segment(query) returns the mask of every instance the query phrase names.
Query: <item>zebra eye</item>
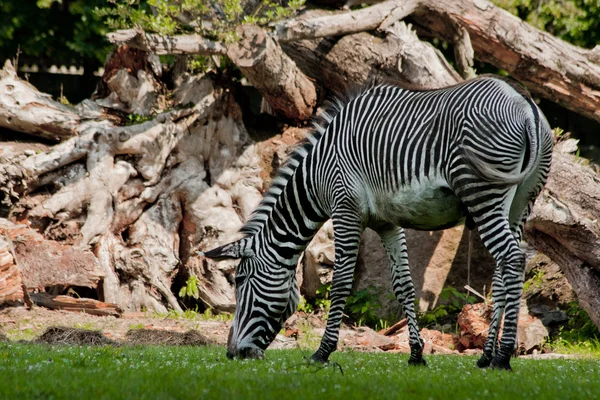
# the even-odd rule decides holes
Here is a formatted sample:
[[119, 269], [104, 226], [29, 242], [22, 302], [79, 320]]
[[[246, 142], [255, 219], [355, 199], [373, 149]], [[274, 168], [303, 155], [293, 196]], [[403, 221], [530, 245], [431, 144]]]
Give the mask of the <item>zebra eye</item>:
[[235, 283], [236, 287], [242, 285], [246, 278], [246, 276], [240, 275], [236, 275], [234, 281], [235, 279]]

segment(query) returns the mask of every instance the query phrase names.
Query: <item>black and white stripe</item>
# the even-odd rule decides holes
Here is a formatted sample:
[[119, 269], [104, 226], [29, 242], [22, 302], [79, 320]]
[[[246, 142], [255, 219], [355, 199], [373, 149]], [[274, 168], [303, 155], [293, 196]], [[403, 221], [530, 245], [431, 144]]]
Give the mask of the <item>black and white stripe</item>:
[[[249, 356], [261, 355], [287, 317], [294, 312], [298, 300], [295, 272], [298, 257], [324, 221], [332, 217], [335, 240], [335, 264], [331, 295], [331, 308], [321, 345], [313, 356], [313, 360], [326, 361], [337, 345], [339, 328], [346, 299], [350, 293], [361, 233], [367, 225], [379, 233], [387, 250], [392, 271], [394, 292], [404, 309], [409, 323], [411, 352], [410, 364], [424, 364], [414, 306], [415, 290], [409, 272], [403, 227], [428, 230], [444, 229], [470, 219], [474, 222], [484, 243], [498, 263], [493, 280], [494, 311], [492, 325], [484, 353], [478, 364], [483, 367], [490, 365], [507, 368], [516, 342], [517, 317], [523, 282], [524, 259], [518, 245], [524, 222], [549, 173], [553, 140], [548, 124], [530, 97], [515, 85], [498, 78], [484, 77], [445, 89], [428, 91], [412, 91], [389, 85], [374, 86], [324, 116], [324, 123], [317, 124], [315, 135], [293, 153], [274, 181], [255, 213], [243, 229], [246, 238], [206, 253], [208, 257], [234, 257], [243, 259], [237, 270], [238, 282], [236, 292], [238, 303], [229, 346], [230, 355]], [[499, 346], [497, 340], [499, 323], [505, 313], [504, 333]]]

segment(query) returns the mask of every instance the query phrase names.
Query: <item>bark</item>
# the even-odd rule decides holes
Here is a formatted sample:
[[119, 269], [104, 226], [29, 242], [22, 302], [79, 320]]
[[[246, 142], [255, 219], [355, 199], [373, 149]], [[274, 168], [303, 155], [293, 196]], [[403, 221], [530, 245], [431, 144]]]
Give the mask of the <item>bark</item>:
[[24, 297], [24, 293], [22, 283], [22, 278], [21, 273], [16, 263], [12, 253], [10, 241], [0, 236], [0, 305], [19, 303], [23, 301]]
[[291, 119], [296, 120], [305, 120], [311, 117], [316, 103], [316, 92], [313, 83], [300, 71], [296, 65], [282, 50], [278, 43], [271, 38], [263, 29], [252, 25], [244, 25], [237, 30], [241, 38], [239, 42], [229, 46], [227, 54], [240, 69], [249, 82], [260, 91], [273, 109]]
[[458, 83], [462, 80], [437, 49], [425, 42], [421, 42], [410, 27], [400, 21], [387, 29], [385, 38], [381, 38], [365, 33], [360, 33], [346, 36], [338, 40], [325, 39], [317, 40], [305, 40], [283, 44], [284, 49], [297, 63], [306, 75], [315, 77], [320, 86], [343, 96], [352, 93], [372, 80], [388, 80], [423, 88], [438, 88]]
[[0, 73], [0, 127], [55, 141], [63, 141], [78, 135], [88, 127], [87, 120], [99, 118], [103, 112], [97, 107], [89, 107], [89, 103], [85, 103], [77, 107], [68, 106], [52, 100], [50, 96], [39, 92], [29, 83], [18, 78], [15, 69], [8, 59]]
[[196, 34], [171, 36], [146, 33], [140, 30], [132, 29], [126, 29], [108, 33], [107, 38], [112, 43], [119, 44], [123, 44], [159, 55], [179, 54], [218, 55], [226, 55], [226, 47], [220, 43], [208, 40]]
[[537, 201], [531, 217], [526, 226], [527, 241], [547, 255], [560, 266], [577, 295], [579, 302], [588, 313], [595, 324], [600, 327], [600, 228], [597, 222], [600, 218], [600, 179], [596, 171], [591, 168], [586, 160], [580, 159], [569, 153], [576, 150], [576, 142], [572, 139], [558, 144], [554, 152], [551, 172], [545, 189]]
[[0, 237], [3, 237], [12, 244], [12, 255], [18, 262], [18, 269], [24, 286], [28, 289], [42, 289], [53, 286], [76, 286], [96, 288], [99, 282], [104, 276], [95, 257], [90, 251], [54, 241], [47, 240], [39, 233], [24, 225], [14, 224], [4, 219], [0, 219]]

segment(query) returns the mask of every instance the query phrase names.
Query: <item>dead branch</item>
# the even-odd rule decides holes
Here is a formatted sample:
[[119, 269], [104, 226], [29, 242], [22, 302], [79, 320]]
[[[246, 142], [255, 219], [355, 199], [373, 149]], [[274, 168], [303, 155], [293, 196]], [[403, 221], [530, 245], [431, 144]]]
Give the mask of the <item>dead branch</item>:
[[316, 90], [311, 80], [304, 75], [296, 65], [282, 50], [278, 43], [271, 38], [264, 30], [257, 26], [251, 25], [244, 25], [237, 30], [242, 40], [229, 46], [227, 54], [240, 69], [244, 75], [263, 95], [273, 109], [291, 119], [296, 120], [305, 120], [311, 117], [316, 101]]
[[460, 82], [461, 78], [448, 63], [441, 53], [430, 44], [419, 40], [415, 32], [403, 22], [398, 22], [388, 28], [384, 39], [365, 33], [359, 33], [345, 36], [337, 40], [324, 39], [306, 40], [284, 43], [283, 47], [286, 52], [308, 76], [313, 76], [322, 87], [342, 95], [350, 93], [363, 86], [372, 78], [395, 81], [423, 88], [436, 88], [448, 86]]
[[107, 38], [111, 43], [122, 44], [159, 55], [176, 54], [220, 55], [225, 55], [227, 51], [226, 47], [220, 43], [208, 40], [196, 34], [182, 35], [175, 35], [171, 36], [146, 33], [141, 30], [135, 29], [124, 29], [107, 34]]
[[27, 82], [19, 79], [11, 62], [7, 59], [0, 73], [0, 126], [5, 128], [56, 141], [63, 141], [77, 135], [85, 125], [83, 123], [89, 116], [74, 108], [52, 100], [50, 96], [39, 92]]
[[73, 312], [83, 312], [94, 315], [103, 316], [112, 316], [119, 317], [122, 311], [116, 304], [102, 302], [97, 300], [85, 298], [75, 298], [68, 296], [61, 295], [55, 296], [44, 293], [32, 293], [30, 296], [33, 301], [36, 305], [56, 310], [61, 310]]

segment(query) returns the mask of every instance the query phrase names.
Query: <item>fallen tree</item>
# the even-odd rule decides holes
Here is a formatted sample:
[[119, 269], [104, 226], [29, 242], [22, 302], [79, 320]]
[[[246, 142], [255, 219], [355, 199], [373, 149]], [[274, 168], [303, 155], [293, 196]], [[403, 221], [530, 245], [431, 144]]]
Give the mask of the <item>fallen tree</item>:
[[577, 295], [579, 302], [596, 325], [600, 327], [600, 250], [598, 246], [600, 242], [600, 228], [598, 224], [600, 217], [600, 178], [596, 170], [590, 167], [589, 161], [579, 158], [572, 154], [577, 150], [576, 141], [571, 139], [557, 145], [553, 155], [553, 163], [549, 179], [545, 189], [538, 199], [525, 231], [528, 242], [547, 255], [560, 266]]
[[[276, 25], [274, 33], [252, 24], [238, 28], [239, 42], [229, 44], [206, 39], [198, 35], [160, 36], [137, 29], [111, 33], [108, 39], [120, 45], [109, 58], [95, 99], [74, 107], [60, 105], [19, 79], [9, 62], [0, 75], [0, 125], [61, 142], [46, 152], [25, 155], [3, 148], [0, 157], [0, 181], [10, 218], [31, 224], [48, 238], [93, 251], [102, 274], [98, 298], [128, 311], [146, 308], [164, 312], [169, 308], [180, 311], [185, 300], [174, 295], [187, 282], [197, 287], [200, 304], [222, 311], [233, 311], [233, 262], [214, 263], [193, 253], [197, 247], [207, 248], [232, 238], [256, 205], [267, 182], [286, 154], [282, 151], [298, 138], [284, 135], [270, 142], [271, 151], [264, 151], [264, 143], [256, 144], [247, 132], [266, 129], [249, 121], [250, 109], [237, 105], [247, 97], [244, 85], [225, 80], [226, 74], [191, 75], [185, 72], [185, 54], [227, 55], [283, 122], [300, 124], [317, 112], [317, 99], [333, 93], [343, 94], [378, 77], [422, 88], [444, 87], [471, 77], [473, 57], [505, 69], [536, 93], [598, 121], [600, 69], [593, 50], [578, 49], [533, 28], [482, 0], [463, 0], [449, 4], [427, 0], [389, 1], [356, 11], [330, 12], [315, 10]], [[557, 230], [557, 222], [537, 208], [527, 232], [532, 242], [567, 269], [576, 257], [593, 269], [600, 265], [585, 252], [598, 244], [593, 228], [579, 232], [579, 222], [572, 224], [570, 237]], [[571, 163], [554, 163], [550, 185], [554, 197], [569, 204], [581, 204], [573, 188], [564, 185], [569, 181]], [[320, 264], [330, 263], [323, 253], [311, 248], [298, 273], [305, 281], [304, 290], [313, 293], [318, 286]], [[413, 29], [399, 19], [409, 16], [418, 33], [432, 34], [454, 44], [457, 72], [433, 45], [421, 41]], [[590, 315], [598, 315], [597, 294], [577, 283], [582, 276], [574, 267], [572, 281]], [[157, 61], [156, 54], [175, 54], [183, 56], [168, 70]], [[34, 107], [44, 116], [44, 131], [28, 111]], [[575, 258], [551, 255], [552, 248], [567, 249]], [[434, 306], [438, 296], [434, 292], [426, 305]], [[462, 231], [448, 236], [461, 242]], [[136, 115], [139, 123], [131, 124], [127, 115]], [[10, 87], [19, 88], [19, 97], [16, 101]], [[167, 80], [174, 86], [167, 92]], [[557, 241], [561, 248], [548, 244]], [[587, 184], [596, 187], [592, 178]]]
[[[456, 60], [463, 78], [473, 76], [471, 69], [473, 56], [506, 71], [525, 85], [534, 93], [549, 99], [575, 112], [600, 122], [600, 45], [590, 50], [573, 46], [545, 32], [540, 31], [486, 0], [464, 0], [449, 2], [441, 2], [433, 0], [389, 0], [379, 4], [354, 11], [339, 12], [313, 17], [311, 13], [279, 23], [275, 27], [273, 38], [282, 43], [329, 37], [339, 37], [350, 34], [377, 30], [384, 31], [398, 21], [410, 16], [413, 23], [426, 33], [454, 44]], [[121, 32], [117, 35], [108, 35], [111, 41], [130, 45], [145, 51], [166, 50], [179, 54], [199, 54], [187, 43], [195, 40], [202, 43], [198, 36], [160, 37], [150, 35]], [[222, 47], [213, 44], [200, 46], [201, 54], [219, 54], [223, 51]], [[155, 43], [168, 43], [168, 46], [159, 46]], [[145, 39], [139, 40], [140, 35]]]

